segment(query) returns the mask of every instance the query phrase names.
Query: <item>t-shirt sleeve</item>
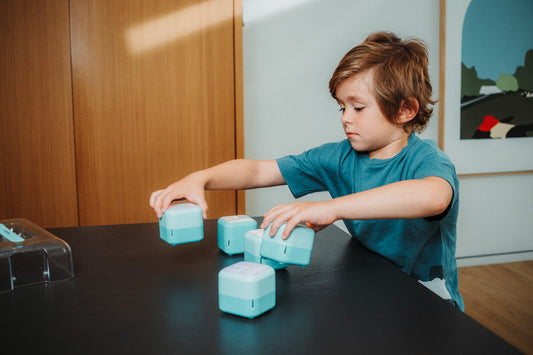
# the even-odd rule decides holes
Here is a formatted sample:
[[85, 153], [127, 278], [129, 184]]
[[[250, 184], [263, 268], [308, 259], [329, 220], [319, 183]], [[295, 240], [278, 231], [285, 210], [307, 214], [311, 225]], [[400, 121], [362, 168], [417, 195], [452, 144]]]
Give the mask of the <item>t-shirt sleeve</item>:
[[353, 150], [348, 140], [339, 142], [327, 143], [309, 150], [298, 155], [289, 155], [277, 160], [278, 165], [281, 172], [294, 197], [298, 198], [314, 192], [327, 191], [331, 194], [332, 190], [336, 190], [339, 186], [343, 187], [347, 184], [342, 180], [341, 173], [341, 162], [345, 161]]
[[277, 162], [282, 175], [286, 182], [291, 192], [295, 198], [301, 197], [310, 193], [328, 190], [323, 182], [324, 168], [320, 161], [321, 152], [321, 148], [314, 148], [298, 155], [290, 155], [277, 159]]
[[429, 220], [436, 219], [440, 219], [447, 215], [453, 204], [458, 204], [459, 185], [459, 181], [455, 171], [455, 167], [451, 161], [440, 149], [436, 148], [436, 150], [430, 154], [428, 154], [418, 166], [415, 173], [415, 179], [421, 179], [427, 177], [434, 176], [442, 178], [449, 183], [453, 190], [453, 197], [447, 209], [441, 215], [428, 218]]
[[432, 176], [440, 177], [444, 179], [449, 182], [449, 183], [455, 191], [458, 187], [458, 182], [457, 177], [453, 163], [449, 159], [445, 154], [440, 151], [435, 151], [426, 156], [419, 164], [416, 169], [414, 178], [420, 179]]

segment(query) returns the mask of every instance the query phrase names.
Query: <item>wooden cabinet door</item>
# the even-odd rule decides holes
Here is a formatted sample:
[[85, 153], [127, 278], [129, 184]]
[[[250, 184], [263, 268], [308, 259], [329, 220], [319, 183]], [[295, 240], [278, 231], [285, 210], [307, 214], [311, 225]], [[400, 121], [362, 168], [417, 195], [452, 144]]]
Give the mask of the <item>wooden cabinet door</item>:
[[[150, 192], [164, 187], [189, 173], [236, 157], [233, 22], [233, 0], [70, 0], [73, 90], [77, 175], [80, 225], [155, 222], [155, 216], [148, 204]], [[232, 191], [208, 191], [209, 218], [236, 213], [236, 194]]]
[[0, 218], [26, 217], [44, 228], [78, 225], [78, 212], [77, 205], [71, 79], [68, 0], [1, 0], [0, 5]]

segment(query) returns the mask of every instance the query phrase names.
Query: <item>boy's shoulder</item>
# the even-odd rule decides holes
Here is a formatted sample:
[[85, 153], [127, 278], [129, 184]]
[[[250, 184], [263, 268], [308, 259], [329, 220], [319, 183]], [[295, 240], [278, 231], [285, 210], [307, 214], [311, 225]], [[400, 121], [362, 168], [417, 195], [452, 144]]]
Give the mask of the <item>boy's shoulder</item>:
[[436, 143], [433, 139], [424, 139], [420, 137], [416, 134], [412, 133], [410, 137], [408, 142], [410, 146], [416, 147], [430, 149], [438, 149], [438, 147]]
[[408, 146], [411, 154], [415, 154], [422, 158], [428, 158], [432, 157], [435, 159], [442, 159], [450, 161], [450, 158], [440, 149], [435, 141], [431, 139], [423, 139], [414, 134], [413, 133], [409, 140]]
[[424, 176], [439, 176], [444, 178], [453, 184], [457, 179], [454, 165], [450, 158], [440, 149], [434, 140], [428, 139], [422, 139], [413, 135], [415, 139], [409, 141], [410, 148], [408, 153], [407, 163], [412, 171], [416, 172], [416, 176], [420, 178]]

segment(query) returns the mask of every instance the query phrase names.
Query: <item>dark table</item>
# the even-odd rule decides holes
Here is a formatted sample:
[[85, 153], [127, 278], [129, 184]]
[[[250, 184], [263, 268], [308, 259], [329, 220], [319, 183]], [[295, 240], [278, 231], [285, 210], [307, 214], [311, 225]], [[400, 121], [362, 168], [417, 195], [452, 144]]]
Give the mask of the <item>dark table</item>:
[[377, 354], [492, 354], [519, 353], [516, 349], [409, 277], [385, 259], [367, 250], [337, 227], [331, 226], [316, 235], [310, 264], [305, 267], [293, 265], [276, 273], [276, 306], [270, 311], [252, 320], [220, 312], [218, 308], [218, 272], [224, 267], [244, 259], [242, 255], [228, 256], [217, 248], [216, 220], [210, 220], [205, 223], [204, 239], [198, 243], [170, 246], [160, 239], [157, 223], [49, 229], [53, 233], [71, 245], [76, 275], [74, 279], [52, 284], [23, 287], [0, 295], [0, 353], [105, 354], [190, 354], [324, 353]]

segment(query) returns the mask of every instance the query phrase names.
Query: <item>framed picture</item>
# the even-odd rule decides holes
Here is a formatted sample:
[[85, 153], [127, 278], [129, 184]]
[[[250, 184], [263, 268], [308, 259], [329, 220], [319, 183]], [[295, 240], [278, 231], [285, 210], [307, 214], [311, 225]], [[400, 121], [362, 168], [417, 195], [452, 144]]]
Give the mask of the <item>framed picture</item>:
[[439, 144], [454, 163], [459, 175], [520, 172], [533, 172], [533, 35], [533, 2], [529, 0], [455, 0], [451, 1], [441, 0], [441, 74], [440, 131]]

